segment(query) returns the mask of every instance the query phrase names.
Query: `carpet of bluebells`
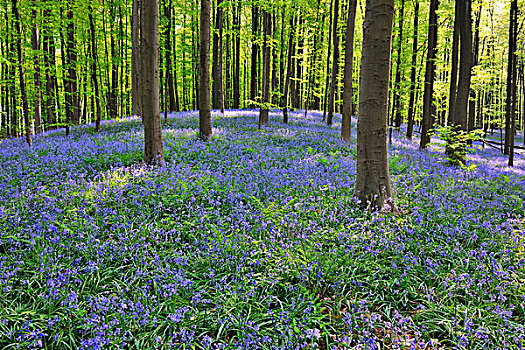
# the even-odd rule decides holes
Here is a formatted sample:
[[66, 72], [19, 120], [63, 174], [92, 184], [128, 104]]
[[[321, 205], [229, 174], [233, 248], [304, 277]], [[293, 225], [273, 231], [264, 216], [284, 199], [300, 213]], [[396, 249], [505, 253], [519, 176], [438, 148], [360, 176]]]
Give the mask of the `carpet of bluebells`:
[[172, 114], [163, 127], [167, 167], [156, 169], [141, 167], [143, 136], [140, 119], [131, 118], [105, 122], [100, 133], [93, 133], [93, 126], [77, 127], [67, 138], [62, 130], [35, 137], [33, 148], [28, 148], [20, 138], [0, 142], [0, 349], [521, 349], [525, 348], [525, 156], [518, 154], [515, 168], [508, 168], [497, 150], [473, 146], [466, 168], [447, 167], [439, 141], [427, 152], [417, 151], [417, 144], [395, 133], [390, 152], [390, 164], [399, 215], [373, 214], [359, 210], [353, 198], [355, 171], [355, 142], [348, 146], [339, 139], [340, 118], [332, 129], [321, 124], [322, 113], [292, 113], [290, 126], [281, 125], [279, 112], [271, 113], [271, 125], [258, 132], [256, 111], [229, 111], [223, 116], [214, 112], [214, 139], [206, 143], [197, 140], [198, 116], [196, 112]]

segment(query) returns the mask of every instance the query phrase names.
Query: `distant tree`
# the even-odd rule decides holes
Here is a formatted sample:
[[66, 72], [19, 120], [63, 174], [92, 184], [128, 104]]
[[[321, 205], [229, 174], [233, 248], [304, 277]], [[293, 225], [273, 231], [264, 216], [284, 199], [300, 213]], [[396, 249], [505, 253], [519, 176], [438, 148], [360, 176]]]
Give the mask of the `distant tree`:
[[98, 81], [97, 72], [97, 63], [98, 59], [95, 28], [92, 9], [90, 0], [88, 4], [88, 14], [90, 27], [91, 41], [91, 58], [92, 62], [91, 69], [91, 74], [93, 86], [95, 94], [96, 110], [96, 123], [95, 130], [96, 132], [100, 131], [100, 126], [102, 117], [102, 113], [100, 101], [100, 97]]
[[377, 207], [383, 210], [387, 205], [390, 211], [396, 211], [393, 195], [389, 168], [387, 144], [387, 120], [392, 31], [394, 8], [394, 0], [367, 0], [365, 16], [361, 66], [357, 144], [357, 165], [356, 196], [361, 202], [361, 206], [371, 209]]
[[132, 0], [132, 51], [131, 55], [132, 79], [132, 112], [134, 116], [142, 115], [141, 110], [141, 103], [140, 80], [140, 41], [139, 37], [140, 19], [140, 9], [139, 0]]
[[211, 0], [201, 0], [200, 25], [200, 64], [199, 71], [200, 75], [199, 84], [199, 111], [200, 131], [199, 135], [200, 139], [206, 141], [210, 139], [212, 135], [212, 129], [210, 105], [210, 78], [209, 74], [210, 56], [210, 44], [211, 10]]
[[223, 59], [222, 55], [223, 37], [223, 15], [222, 0], [217, 0], [216, 16], [215, 21], [215, 26], [216, 30], [213, 35], [213, 63], [212, 76], [213, 80], [212, 103], [213, 109], [223, 109], [224, 105], [223, 96]]
[[411, 67], [411, 76], [410, 80], [411, 82], [409, 104], [408, 113], [408, 117], [407, 132], [406, 136], [408, 139], [412, 139], [414, 123], [415, 107], [415, 98], [417, 86], [417, 77], [416, 73], [417, 65], [418, 39], [419, 12], [419, 1], [415, 0], [414, 11], [413, 36], [412, 58]]
[[335, 95], [339, 65], [339, 42], [338, 27], [339, 5], [339, 0], [335, 0], [334, 9], [334, 15], [332, 32], [333, 48], [333, 55], [332, 70], [330, 90], [328, 100], [328, 106], [327, 125], [331, 126], [333, 122], [333, 118], [335, 106]]
[[353, 58], [354, 52], [353, 48], [354, 44], [355, 18], [356, 18], [357, 0], [350, 0], [345, 37], [345, 55], [344, 78], [343, 105], [342, 112], [342, 124], [341, 137], [345, 142], [350, 142], [351, 138], [351, 117], [353, 113], [352, 109], [353, 103]]
[[145, 143], [145, 151], [144, 160], [146, 164], [155, 165], [160, 165], [164, 164], [164, 155], [162, 139], [162, 131], [160, 113], [159, 88], [159, 36], [158, 19], [159, 13], [158, 0], [141, 0], [141, 24], [140, 29], [141, 43], [140, 47], [141, 55], [141, 83], [142, 105], [142, 115], [144, 127]]
[[[40, 49], [39, 38], [39, 28], [36, 22], [32, 30], [32, 35], [31, 39], [33, 52], [34, 72], [35, 95], [34, 100], [34, 111], [35, 117], [34, 121], [35, 125], [35, 133], [39, 133], [43, 132], [43, 126], [41, 112], [41, 98], [42, 94], [41, 90], [40, 73], [40, 66], [39, 53]], [[31, 12], [33, 18], [37, 20], [36, 0], [34, 0], [34, 6]]]
[[270, 61], [271, 59], [270, 54], [271, 50], [270, 43], [272, 32], [272, 22], [270, 13], [263, 9], [262, 11], [263, 23], [263, 64], [262, 87], [262, 105], [260, 109], [259, 122], [259, 130], [263, 125], [267, 125], [269, 121], [269, 109], [267, 104], [269, 103], [270, 75]]
[[22, 46], [22, 34], [20, 22], [20, 17], [17, 0], [12, 0], [12, 9], [14, 17], [16, 33], [17, 37], [16, 42], [16, 46], [18, 58], [18, 71], [19, 77], [20, 89], [22, 100], [23, 114], [24, 118], [25, 130], [26, 141], [28, 146], [32, 146], [31, 126], [29, 116], [29, 110], [26, 89], [24, 74], [24, 66]]
[[509, 38], [508, 61], [507, 96], [506, 130], [505, 147], [509, 155], [508, 166], [514, 166], [514, 156], [516, 124], [517, 98], [517, 63], [518, 57], [516, 53], [517, 49], [518, 31], [518, 5], [517, 0], [512, 0], [509, 21]]
[[284, 85], [284, 91], [281, 104], [283, 107], [283, 123], [288, 124], [289, 120], [288, 113], [288, 99], [290, 87], [291, 79], [293, 79], [294, 74], [293, 65], [293, 57], [295, 54], [295, 44], [294, 40], [295, 32], [296, 18], [295, 13], [292, 13], [290, 20], [290, 31], [288, 43], [288, 49], [287, 64], [286, 77]]

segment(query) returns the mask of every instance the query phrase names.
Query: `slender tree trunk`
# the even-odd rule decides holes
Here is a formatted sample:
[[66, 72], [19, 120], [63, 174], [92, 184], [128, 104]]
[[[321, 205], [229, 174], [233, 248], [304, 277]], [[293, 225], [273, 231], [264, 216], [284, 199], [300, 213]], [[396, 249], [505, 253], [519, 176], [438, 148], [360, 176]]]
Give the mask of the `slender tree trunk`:
[[290, 19], [290, 30], [288, 46], [287, 69], [283, 95], [281, 103], [283, 107], [283, 123], [288, 124], [289, 120], [288, 115], [288, 99], [290, 83], [293, 76], [293, 57], [295, 53], [294, 34], [295, 36], [295, 13], [293, 13]]
[[216, 16], [215, 23], [215, 29], [218, 31], [214, 31], [213, 38], [213, 62], [212, 77], [213, 81], [212, 100], [212, 109], [221, 109], [223, 104], [222, 97], [222, 89], [223, 84], [222, 77], [222, 57], [221, 53], [222, 49], [222, 37], [223, 15], [222, 0], [217, 0]]
[[88, 5], [88, 14], [90, 26], [91, 40], [91, 56], [92, 62], [91, 66], [92, 76], [92, 81], [95, 94], [96, 110], [96, 122], [95, 131], [98, 132], [100, 131], [100, 127], [102, 115], [100, 100], [100, 96], [99, 89], [97, 73], [97, 63], [98, 59], [95, 32], [95, 27], [92, 13], [91, 2]]
[[330, 22], [329, 31], [328, 45], [326, 69], [325, 87], [324, 100], [323, 117], [322, 122], [326, 121], [326, 116], [328, 109], [329, 88], [330, 78], [330, 60], [332, 52], [332, 47], [331, 49], [332, 41], [332, 34], [334, 25], [333, 14], [333, 0], [330, 0], [330, 7], [329, 24]]
[[141, 10], [140, 33], [141, 38], [140, 45], [141, 73], [142, 115], [144, 127], [144, 160], [146, 164], [153, 165], [164, 165], [164, 155], [162, 139], [162, 132], [160, 112], [159, 83], [159, 30], [158, 25], [159, 13], [158, 0], [141, 0]]
[[141, 87], [139, 70], [140, 68], [140, 43], [139, 38], [140, 16], [140, 7], [139, 0], [132, 0], [132, 52], [131, 56], [132, 76], [132, 112], [134, 116], [142, 116], [141, 109], [141, 96], [140, 85]]
[[[40, 49], [39, 44], [39, 40], [38, 25], [35, 24], [32, 30], [32, 47], [33, 51], [34, 73], [35, 94], [34, 101], [34, 111], [35, 117], [34, 121], [35, 125], [35, 133], [39, 133], [43, 132], [42, 126], [41, 105], [41, 89], [40, 74], [39, 51]], [[33, 7], [32, 12], [33, 18], [37, 19], [37, 10]], [[34, 0], [34, 5], [36, 5], [36, 0]]]
[[199, 89], [200, 89], [199, 94], [200, 102], [199, 100], [200, 112], [199, 118], [200, 124], [200, 139], [206, 141], [210, 139], [212, 135], [212, 129], [210, 105], [210, 79], [209, 74], [210, 52], [210, 38], [211, 16], [211, 7], [210, 0], [201, 0], [200, 27], [200, 66], [199, 70], [200, 74]]
[[241, 40], [241, 4], [243, 3], [239, 0], [235, 3], [235, 7], [233, 17], [233, 25], [235, 33], [234, 36], [235, 60], [235, 64], [233, 82], [233, 109], [240, 109], [240, 70], [241, 48], [240, 44]]
[[353, 113], [352, 109], [353, 105], [353, 60], [354, 50], [353, 52], [354, 42], [355, 22], [357, 6], [357, 0], [350, 0], [345, 37], [346, 37], [345, 46], [345, 57], [344, 80], [343, 105], [342, 110], [342, 122], [341, 137], [343, 141], [350, 142], [351, 140], [351, 118]]
[[78, 125], [80, 120], [79, 115], [80, 110], [77, 80], [77, 56], [75, 44], [75, 31], [73, 10], [71, 2], [68, 2], [67, 15], [68, 20], [67, 31], [67, 35], [68, 39], [67, 44], [67, 60], [66, 64], [68, 68], [68, 79], [70, 94], [70, 98], [71, 122], [76, 125]]
[[387, 118], [392, 29], [394, 6], [394, 0], [367, 0], [365, 16], [361, 66], [359, 110], [357, 144], [357, 165], [356, 196], [359, 200], [361, 206], [370, 210], [381, 209], [396, 212], [397, 210], [393, 200], [393, 194], [390, 176], [387, 146]]
[[508, 63], [510, 67], [508, 70], [510, 77], [507, 82], [510, 86], [507, 91], [511, 93], [507, 98], [507, 115], [509, 115], [510, 126], [508, 136], [506, 136], [506, 144], [508, 141], [508, 150], [509, 158], [508, 165], [513, 168], [514, 164], [514, 156], [516, 125], [517, 95], [516, 97], [517, 89], [517, 55], [518, 23], [518, 7], [517, 0], [512, 0], [509, 23], [509, 61]]
[[395, 127], [399, 132], [403, 120], [401, 108], [401, 73], [402, 57], [403, 49], [402, 51], [403, 41], [403, 30], [404, 18], [405, 0], [401, 0], [401, 8], [399, 18], [399, 33], [398, 40], [397, 57], [396, 74], [394, 86], [395, 86], [394, 95], [394, 110], [392, 114], [396, 113], [395, 114]]
[[431, 0], [430, 5], [429, 25], [428, 34], [428, 46], [426, 66], [423, 111], [422, 130], [420, 144], [420, 149], [425, 149], [430, 142], [430, 133], [433, 123], [433, 98], [435, 74], [436, 65], [435, 61], [437, 52], [438, 22], [437, 12], [439, 5], [439, 0]]
[[[171, 54], [172, 56], [171, 41], [172, 34], [171, 31], [172, 25], [171, 10], [173, 1], [169, 0], [164, 9], [165, 11], [165, 16], [168, 22], [165, 35], [165, 43], [166, 81], [165, 100], [169, 100], [169, 111], [174, 111], [177, 109], [176, 105], [177, 105], [175, 97], [174, 81], [173, 80], [172, 67]], [[165, 117], [166, 119], [167, 115], [166, 113]]]
[[333, 55], [332, 70], [331, 83], [328, 104], [328, 108], [327, 125], [332, 126], [333, 121], [335, 98], [335, 92], [336, 88], [338, 71], [339, 67], [339, 41], [338, 30], [339, 0], [335, 0], [334, 11], [334, 16], [332, 32], [333, 46]]
[[20, 23], [20, 17], [19, 13], [17, 0], [12, 0], [12, 9], [14, 17], [15, 23], [16, 34], [17, 36], [16, 43], [18, 58], [18, 66], [19, 80], [22, 102], [25, 130], [26, 141], [28, 146], [32, 146], [31, 127], [29, 116], [29, 111], [24, 75], [23, 57], [22, 48], [22, 33]]
[[262, 10], [263, 24], [263, 65], [262, 88], [262, 105], [260, 109], [259, 122], [259, 130], [263, 126], [268, 125], [269, 119], [269, 110], [268, 105], [269, 101], [270, 77], [270, 56], [271, 50], [270, 46], [269, 41], [272, 35], [272, 24], [271, 15], [266, 10]]
[[459, 4], [456, 0], [455, 10], [455, 14], [453, 36], [452, 52], [451, 53], [452, 57], [451, 70], [451, 77], [449, 91], [448, 123], [449, 127], [450, 126], [454, 125], [454, 118], [455, 108], [457, 89], [458, 69], [459, 47], [459, 11], [458, 6]]
[[406, 136], [408, 139], [412, 139], [414, 123], [415, 107], [415, 95], [417, 87], [416, 73], [417, 63], [418, 40], [419, 12], [419, 1], [415, 1], [414, 15], [413, 34], [412, 60], [411, 67], [411, 85], [409, 105], [408, 114], [408, 119], [407, 132]]
[[[259, 38], [259, 29], [258, 25], [259, 21], [259, 9], [256, 5], [252, 5], [252, 42], [251, 49], [252, 47], [251, 56], [251, 72], [250, 93], [250, 97], [251, 101], [255, 101], [257, 96], [258, 86], [258, 64], [259, 46], [258, 42]], [[252, 108], [255, 108], [255, 104], [252, 103]]]

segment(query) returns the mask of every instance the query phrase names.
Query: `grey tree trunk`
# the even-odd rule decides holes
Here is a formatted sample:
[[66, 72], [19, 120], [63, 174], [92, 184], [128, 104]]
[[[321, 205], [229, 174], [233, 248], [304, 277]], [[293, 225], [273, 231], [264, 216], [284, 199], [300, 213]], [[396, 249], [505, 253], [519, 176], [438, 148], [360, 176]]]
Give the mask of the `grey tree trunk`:
[[[32, 30], [32, 47], [33, 51], [34, 73], [35, 93], [34, 108], [35, 118], [34, 123], [35, 129], [35, 133], [39, 133], [43, 132], [42, 118], [41, 113], [41, 90], [40, 73], [39, 52], [40, 48], [39, 43], [38, 27], [39, 26], [35, 25]], [[33, 8], [32, 13], [33, 18], [37, 18], [37, 10]]]
[[333, 54], [332, 71], [330, 91], [328, 101], [328, 106], [327, 125], [331, 126], [333, 122], [334, 107], [335, 101], [335, 92], [336, 88], [338, 71], [339, 67], [339, 51], [338, 24], [339, 4], [339, 0], [335, 0], [334, 9], [334, 13], [332, 33], [333, 47]]
[[393, 212], [397, 211], [393, 198], [389, 167], [387, 147], [387, 121], [390, 65], [391, 61], [391, 51], [392, 29], [394, 10], [394, 0], [366, 0], [366, 6], [361, 65], [359, 110], [357, 142], [357, 174], [355, 194], [360, 202], [360, 206], [369, 210], [381, 209], [387, 211]]
[[414, 125], [415, 103], [415, 99], [417, 84], [416, 70], [417, 66], [418, 37], [418, 27], [419, 23], [418, 19], [419, 15], [419, 2], [415, 1], [414, 15], [413, 42], [412, 52], [411, 75], [411, 87], [409, 104], [408, 115], [408, 119], [407, 132], [406, 136], [408, 139], [412, 139], [413, 129]]
[[139, 38], [140, 16], [140, 7], [139, 0], [133, 0], [132, 5], [132, 52], [131, 56], [132, 74], [132, 114], [135, 116], [142, 116], [141, 109], [140, 74], [139, 75], [140, 65], [140, 43]]
[[263, 65], [262, 88], [262, 105], [260, 109], [259, 122], [259, 130], [263, 126], [268, 125], [269, 119], [269, 109], [267, 105], [269, 101], [270, 77], [270, 58], [271, 48], [269, 43], [272, 33], [272, 24], [271, 15], [266, 10], [262, 10], [263, 24]]

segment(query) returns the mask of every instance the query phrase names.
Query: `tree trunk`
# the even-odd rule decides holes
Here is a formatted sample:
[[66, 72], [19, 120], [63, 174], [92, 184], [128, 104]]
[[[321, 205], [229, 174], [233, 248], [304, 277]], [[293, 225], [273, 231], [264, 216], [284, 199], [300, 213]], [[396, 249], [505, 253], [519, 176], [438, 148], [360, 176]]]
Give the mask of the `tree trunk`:
[[77, 57], [75, 43], [75, 38], [74, 34], [75, 30], [73, 12], [70, 1], [68, 2], [67, 9], [67, 17], [68, 21], [67, 26], [67, 40], [66, 55], [67, 77], [68, 91], [70, 95], [68, 100], [71, 119], [72, 124], [78, 125], [80, 120], [79, 115], [79, 104], [77, 80]]
[[[175, 91], [172, 71], [172, 67], [171, 54], [172, 56], [171, 42], [172, 32], [171, 34], [172, 23], [171, 12], [172, 2], [173, 1], [169, 0], [168, 4], [164, 8], [166, 17], [168, 22], [165, 35], [165, 43], [166, 79], [165, 96], [165, 100], [169, 100], [169, 111], [174, 111], [178, 108], [176, 106]], [[168, 116], [166, 114], [165, 118]]]
[[162, 131], [160, 113], [159, 84], [159, 30], [158, 25], [159, 9], [157, 0], [141, 0], [140, 43], [141, 73], [142, 115], [144, 127], [144, 160], [147, 165], [164, 165], [164, 155], [162, 139]]
[[100, 96], [98, 83], [97, 70], [97, 63], [98, 59], [96, 42], [94, 22], [92, 12], [91, 1], [88, 5], [88, 14], [90, 26], [91, 40], [91, 52], [92, 66], [91, 64], [92, 81], [95, 94], [96, 110], [96, 122], [95, 131], [98, 132], [100, 131], [100, 127], [102, 115], [100, 100]]
[[[508, 165], [513, 168], [514, 164], [514, 156], [516, 124], [517, 96], [516, 97], [517, 89], [517, 55], [518, 23], [518, 7], [517, 0], [512, 0], [509, 24], [509, 63], [510, 68], [508, 71], [510, 74], [510, 79], [508, 79], [508, 84], [511, 87], [507, 90], [510, 94], [507, 99], [507, 108], [510, 124], [508, 140], [508, 148], [509, 158]], [[507, 136], [506, 138], [506, 144], [507, 142]]]
[[459, 16], [459, 11], [458, 6], [459, 4], [456, 0], [455, 9], [455, 14], [453, 36], [452, 50], [451, 55], [452, 55], [450, 87], [449, 88], [449, 96], [448, 119], [448, 125], [450, 126], [454, 125], [454, 118], [455, 108], [457, 89], [458, 60], [459, 56]]
[[140, 76], [139, 72], [140, 66], [140, 43], [139, 38], [140, 16], [140, 7], [139, 0], [132, 0], [132, 52], [131, 56], [132, 76], [132, 114], [135, 116], [141, 116], [141, 105]]
[[214, 31], [213, 38], [213, 62], [212, 77], [213, 81], [212, 100], [212, 109], [222, 109], [223, 104], [222, 97], [223, 82], [222, 79], [222, 53], [221, 55], [222, 47], [223, 17], [223, 9], [221, 6], [223, 0], [217, 0], [215, 27], [216, 31]]
[[294, 42], [295, 28], [296, 22], [295, 20], [296, 16], [294, 12], [293, 12], [290, 19], [290, 31], [288, 45], [287, 70], [285, 82], [284, 91], [282, 98], [283, 114], [283, 123], [288, 124], [289, 120], [288, 115], [288, 99], [290, 83], [292, 78], [294, 74], [293, 67], [293, 57], [295, 53], [295, 46]]
[[266, 10], [262, 10], [263, 24], [263, 32], [264, 30], [263, 39], [263, 65], [262, 88], [262, 105], [260, 109], [259, 122], [259, 130], [263, 126], [268, 125], [269, 119], [269, 110], [268, 105], [269, 101], [270, 77], [270, 59], [271, 48], [269, 43], [272, 33], [272, 24], [271, 15]]
[[235, 7], [233, 17], [233, 24], [235, 35], [234, 34], [235, 60], [235, 64], [233, 82], [233, 109], [240, 109], [240, 69], [241, 47], [240, 45], [241, 41], [241, 32], [240, 34], [241, 26], [241, 0], [239, 0], [235, 3]]
[[417, 87], [416, 73], [417, 63], [418, 39], [418, 28], [419, 24], [418, 20], [419, 16], [419, 2], [415, 1], [414, 15], [413, 42], [412, 52], [411, 75], [411, 85], [409, 105], [408, 114], [408, 119], [407, 132], [406, 136], [408, 139], [412, 139], [414, 123], [415, 108], [415, 95]]
[[210, 139], [212, 135], [212, 129], [210, 105], [210, 79], [209, 74], [210, 52], [210, 43], [211, 9], [210, 0], [201, 0], [200, 27], [200, 66], [199, 71], [200, 75], [199, 86], [199, 105], [200, 139], [206, 141]]
[[[43, 132], [43, 128], [41, 112], [41, 89], [40, 74], [39, 51], [40, 49], [39, 44], [38, 29], [38, 25], [35, 24], [32, 30], [32, 47], [33, 51], [34, 73], [35, 94], [34, 109], [35, 117], [34, 121], [35, 125], [35, 133], [39, 133]], [[37, 17], [37, 11], [34, 7], [32, 10], [32, 17], [36, 19]], [[36, 0], [34, 0], [34, 4], [36, 7]]]
[[394, 7], [394, 0], [366, 0], [366, 6], [361, 65], [359, 110], [357, 144], [357, 161], [356, 196], [360, 202], [360, 206], [369, 210], [381, 209], [393, 212], [397, 211], [394, 202], [389, 167], [387, 147], [387, 119], [392, 30]]
[[402, 60], [403, 30], [404, 16], [405, 0], [401, 0], [401, 8], [399, 18], [399, 32], [397, 54], [397, 61], [395, 82], [394, 99], [394, 110], [392, 114], [395, 113], [395, 127], [399, 132], [403, 120], [401, 110], [401, 98], [400, 94], [401, 86], [401, 68]]
[[357, 0], [350, 0], [345, 37], [346, 37], [345, 48], [344, 86], [342, 116], [342, 122], [341, 137], [343, 141], [350, 142], [351, 140], [351, 118], [353, 113], [352, 109], [353, 105], [353, 60], [354, 50], [353, 52], [354, 42], [355, 22], [357, 6]]
[[330, 91], [329, 95], [328, 104], [328, 108], [327, 125], [332, 127], [334, 110], [335, 98], [335, 92], [336, 88], [338, 71], [339, 67], [339, 45], [338, 26], [339, 4], [339, 0], [335, 0], [334, 9], [334, 15], [332, 32], [333, 48], [333, 52], [332, 71]]
[[[251, 74], [250, 93], [250, 97], [251, 101], [255, 101], [257, 96], [258, 86], [258, 74], [258, 57], [259, 53], [258, 50], [259, 46], [258, 42], [259, 36], [258, 30], [259, 31], [258, 25], [259, 19], [259, 8], [255, 5], [253, 5], [252, 10], [252, 42], [251, 49], [252, 47], [251, 56]], [[256, 105], [252, 103], [252, 108], [255, 108]]]
[[420, 149], [425, 149], [430, 142], [430, 131], [433, 125], [433, 98], [435, 74], [436, 65], [435, 61], [437, 52], [438, 22], [437, 12], [439, 5], [439, 0], [431, 0], [430, 7], [428, 37], [428, 47], [426, 64], [425, 83], [424, 91], [423, 112], [422, 128], [420, 144]]
[[332, 43], [332, 34], [333, 30], [332, 29], [334, 25], [333, 16], [333, 0], [330, 0], [329, 29], [328, 47], [327, 56], [325, 86], [324, 100], [323, 117], [322, 121], [324, 122], [326, 120], [326, 116], [328, 108], [329, 87], [330, 79], [330, 59], [332, 51], [331, 47]]

